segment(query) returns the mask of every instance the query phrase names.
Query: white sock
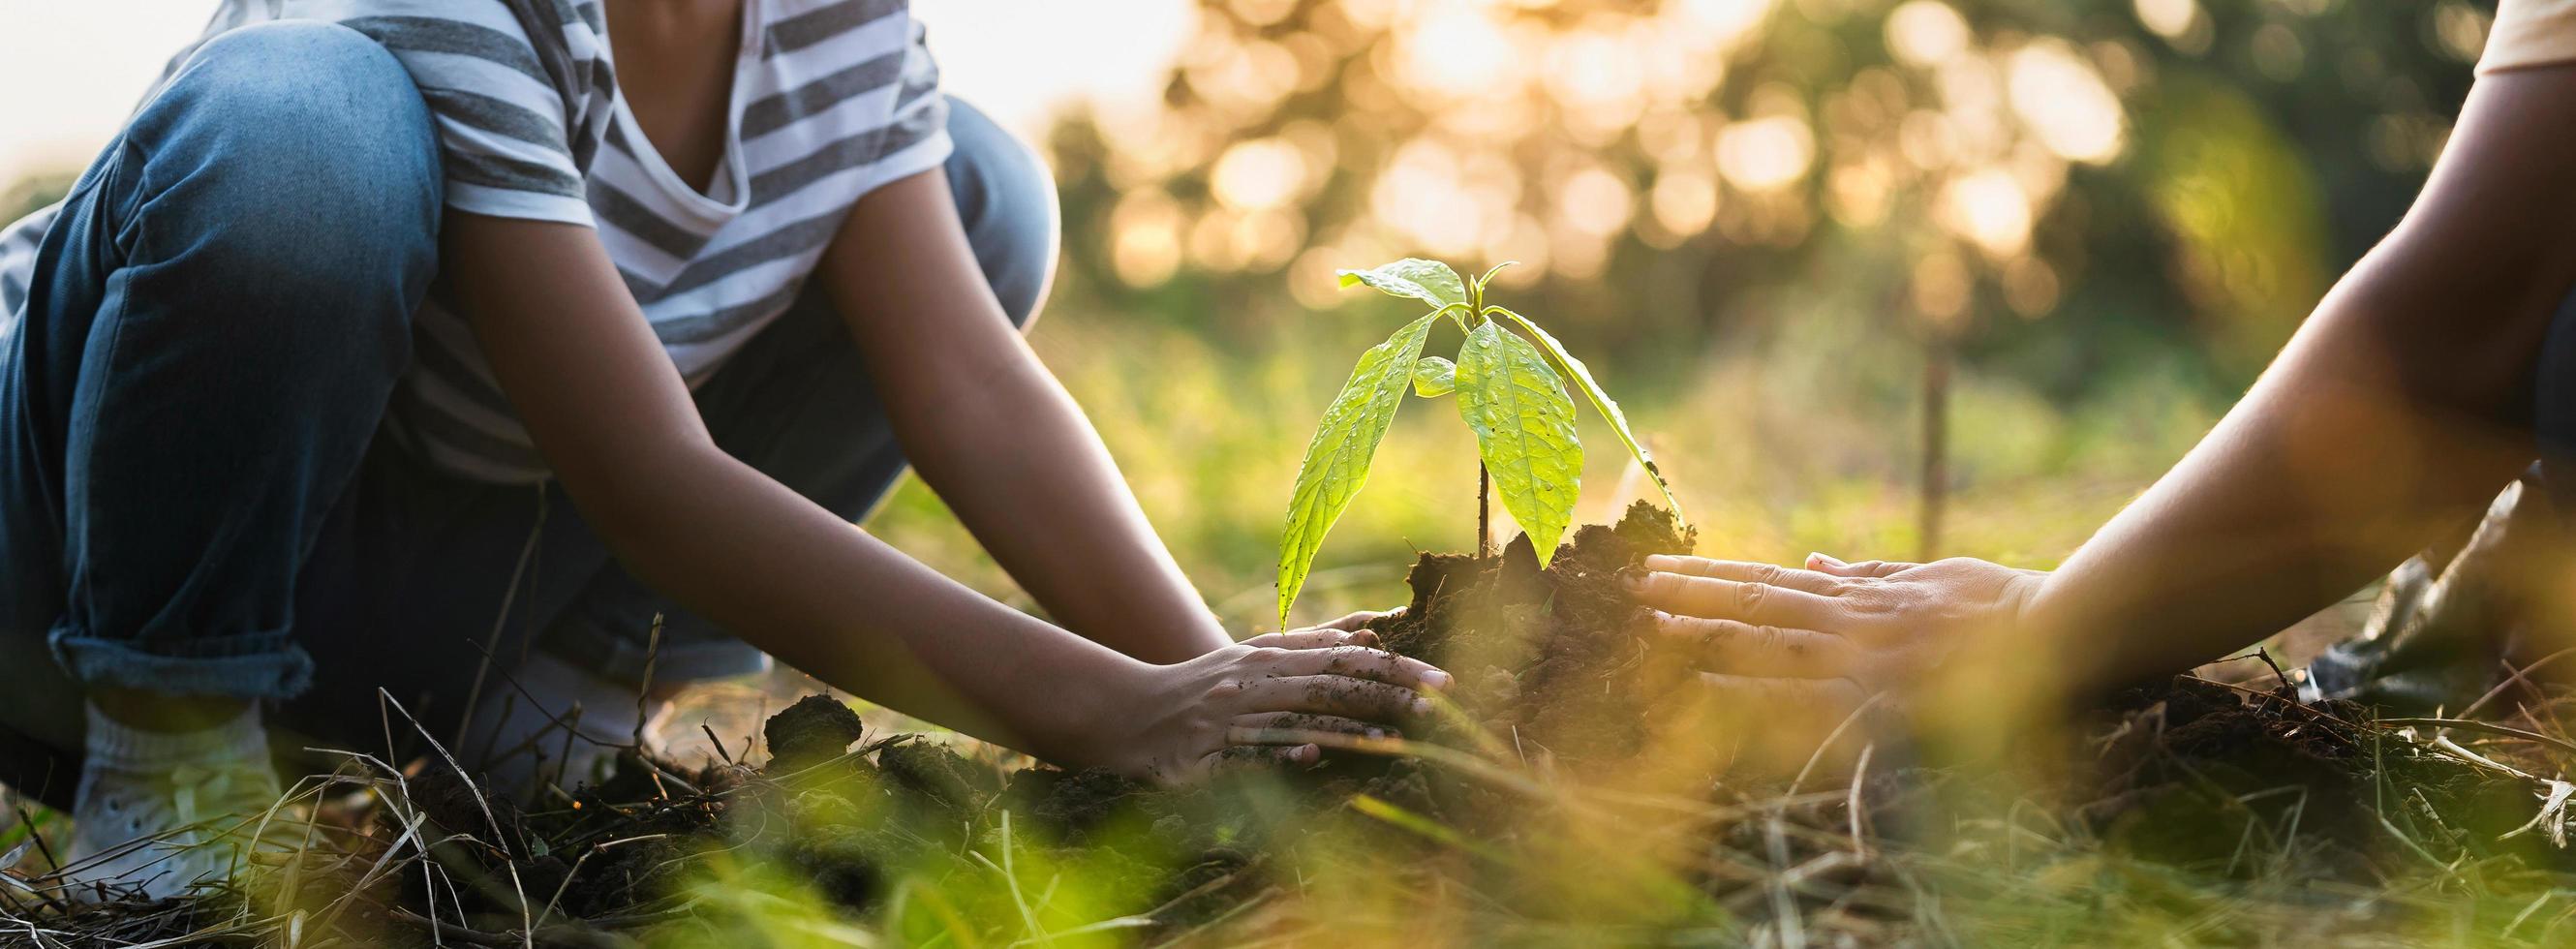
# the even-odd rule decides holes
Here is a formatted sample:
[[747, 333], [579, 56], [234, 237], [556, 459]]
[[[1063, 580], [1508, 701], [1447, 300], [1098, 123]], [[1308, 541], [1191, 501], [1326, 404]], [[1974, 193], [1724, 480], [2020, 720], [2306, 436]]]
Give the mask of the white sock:
[[88, 768], [148, 772], [165, 772], [179, 765], [248, 760], [266, 764], [269, 744], [256, 703], [233, 719], [207, 728], [181, 732], [163, 732], [134, 727], [115, 720], [92, 703], [86, 706], [87, 730], [85, 745]]

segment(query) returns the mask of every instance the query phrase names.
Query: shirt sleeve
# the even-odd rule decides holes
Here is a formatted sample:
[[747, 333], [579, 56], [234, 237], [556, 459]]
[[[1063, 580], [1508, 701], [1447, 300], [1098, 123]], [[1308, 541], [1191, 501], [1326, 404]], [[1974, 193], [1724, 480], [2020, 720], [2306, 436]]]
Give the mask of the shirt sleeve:
[[928, 48], [924, 26], [916, 18], [911, 25], [912, 32], [898, 85], [892, 117], [878, 137], [862, 192], [942, 165], [954, 148], [947, 132], [948, 104], [940, 85], [940, 72]]
[[2480, 74], [2576, 61], [2576, 0], [2501, 0], [2477, 69]]
[[447, 207], [488, 216], [594, 225], [584, 186], [587, 158], [595, 152], [607, 112], [591, 103], [605, 87], [606, 63], [599, 50], [593, 3], [516, 0], [353, 0], [314, 5], [333, 19], [383, 44], [408, 69], [439, 127]]

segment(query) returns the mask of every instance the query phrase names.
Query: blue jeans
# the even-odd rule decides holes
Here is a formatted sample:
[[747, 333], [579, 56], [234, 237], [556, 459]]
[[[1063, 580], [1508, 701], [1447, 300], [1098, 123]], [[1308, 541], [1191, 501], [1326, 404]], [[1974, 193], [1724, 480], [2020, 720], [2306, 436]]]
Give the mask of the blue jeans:
[[[0, 656], [12, 669], [0, 694], [0, 782], [28, 788], [78, 747], [82, 684], [272, 699], [272, 721], [315, 735], [377, 734], [375, 690], [382, 686], [428, 719], [453, 721], [488, 648], [504, 667], [542, 647], [614, 676], [641, 676], [653, 616], [667, 615], [654, 675], [667, 681], [759, 670], [759, 653], [661, 598], [615, 563], [557, 486], [501, 486], [450, 478], [376, 436], [394, 382], [411, 361], [410, 316], [434, 282], [441, 181], [434, 128], [407, 73], [375, 43], [333, 24], [281, 23], [240, 29], [204, 45], [131, 121], [77, 183], [45, 239], [18, 330], [0, 343]], [[842, 516], [861, 519], [907, 468], [848, 333], [818, 289], [755, 337], [694, 394], [703, 417], [723, 449]], [[976, 256], [1008, 315], [1026, 326], [1051, 278], [1057, 235], [1054, 186], [1031, 152], [977, 111], [952, 102], [947, 173]]]

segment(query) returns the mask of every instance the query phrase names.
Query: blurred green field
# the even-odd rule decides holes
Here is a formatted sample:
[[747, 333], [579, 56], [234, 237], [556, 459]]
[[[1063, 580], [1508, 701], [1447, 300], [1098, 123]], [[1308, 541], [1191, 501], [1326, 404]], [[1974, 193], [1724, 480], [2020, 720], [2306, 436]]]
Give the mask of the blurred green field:
[[[1228, 624], [1243, 635], [1273, 625], [1278, 532], [1306, 438], [1358, 353], [1411, 313], [1357, 292], [1348, 307], [1310, 313], [1284, 301], [1276, 318], [1244, 339], [1219, 339], [1103, 306], [1052, 309], [1035, 329], [1035, 345], [1091, 415], [1158, 529]], [[1816, 550], [1851, 558], [1911, 558], [1917, 549], [1915, 467], [1922, 437], [1910, 394], [1911, 349], [1871, 353], [1870, 315], [1819, 310], [1755, 345], [1699, 355], [1663, 378], [1629, 379], [1607, 364], [1600, 373], [1674, 481], [1708, 555], [1790, 562]], [[1953, 401], [1955, 494], [1943, 553], [2048, 567], [2191, 445], [2226, 403], [2151, 364], [2082, 403], [2060, 404], [2008, 377], [1968, 372]], [[1475, 445], [1449, 402], [1409, 398], [1365, 489], [1328, 541], [1296, 618], [1308, 620], [1403, 603], [1402, 574], [1416, 551], [1463, 551], [1474, 543]], [[866, 526], [917, 557], [991, 592], [1013, 589], [925, 486], [910, 478]], [[1588, 415], [1581, 423], [1588, 452], [1579, 520], [1599, 523], [1653, 490], [1634, 476], [1608, 429]]]

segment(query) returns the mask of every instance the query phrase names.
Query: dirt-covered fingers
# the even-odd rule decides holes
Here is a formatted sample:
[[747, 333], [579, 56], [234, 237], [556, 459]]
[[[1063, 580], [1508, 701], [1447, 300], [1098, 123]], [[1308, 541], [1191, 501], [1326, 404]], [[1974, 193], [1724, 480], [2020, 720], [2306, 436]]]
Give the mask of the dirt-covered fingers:
[[1291, 745], [1232, 745], [1207, 754], [1200, 759], [1199, 766], [1203, 775], [1313, 764], [1321, 757], [1321, 748], [1315, 743]]
[[1799, 629], [1689, 616], [1652, 611], [1647, 622], [1656, 633], [1698, 651], [1704, 670], [1732, 675], [1797, 679], [1834, 679], [1855, 675], [1865, 656], [1862, 649], [1841, 636]]
[[1392, 727], [1341, 716], [1298, 712], [1270, 712], [1236, 716], [1228, 728], [1225, 741], [1230, 745], [1354, 744], [1361, 740], [1378, 740], [1402, 737], [1401, 733]]
[[1769, 564], [1672, 555], [1653, 555], [1645, 558], [1643, 564], [1646, 570], [1787, 588], [1825, 595], [1837, 593], [1845, 583], [1842, 579], [1823, 573]]
[[1349, 676], [1399, 686], [1437, 691], [1445, 689], [1452, 680], [1448, 673], [1422, 661], [1363, 646], [1349, 645], [1304, 651], [1288, 657], [1279, 664], [1278, 672], [1283, 675]]
[[1631, 581], [1630, 588], [1643, 604], [1673, 614], [1714, 619], [1728, 619], [1757, 625], [1824, 630], [1835, 630], [1843, 612], [1835, 597], [1785, 586], [1658, 571]]
[[1431, 702], [1413, 688], [1343, 675], [1314, 674], [1282, 676], [1254, 681], [1246, 685], [1242, 696], [1244, 707], [1252, 710], [1298, 712], [1375, 721], [1395, 721], [1429, 712]]
[[1321, 627], [1308, 628], [1263, 634], [1244, 640], [1243, 644], [1258, 647], [1297, 649], [1316, 649], [1340, 646], [1376, 646], [1380, 640], [1373, 631], [1362, 628], [1349, 630]]

